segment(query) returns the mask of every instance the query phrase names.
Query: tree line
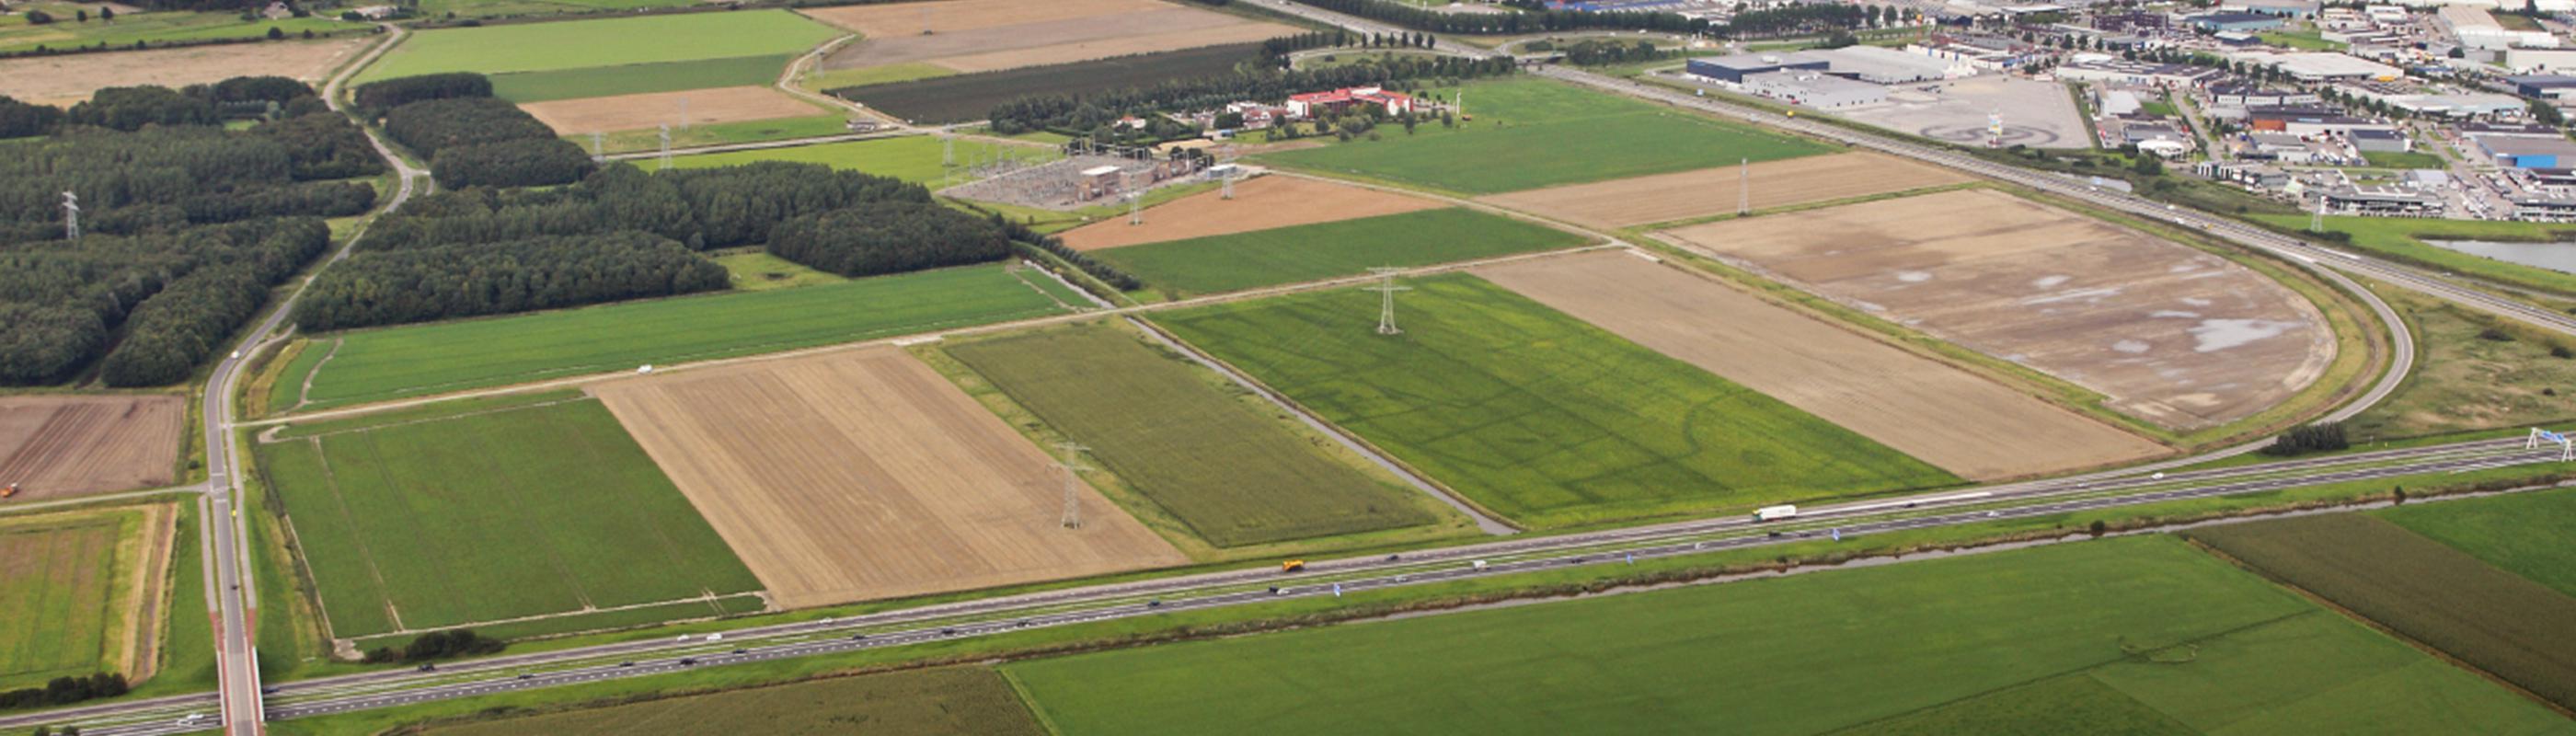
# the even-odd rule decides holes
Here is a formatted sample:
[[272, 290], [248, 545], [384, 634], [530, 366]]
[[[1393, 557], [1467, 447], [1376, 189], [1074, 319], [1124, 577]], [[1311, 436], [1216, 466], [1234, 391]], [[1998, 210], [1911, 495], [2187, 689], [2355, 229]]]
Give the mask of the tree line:
[[[250, 316], [270, 289], [329, 247], [329, 229], [319, 219], [259, 219], [141, 236], [88, 236], [79, 241], [49, 241], [0, 248], [0, 337], [0, 383], [24, 385], [59, 382], [102, 357], [101, 375], [111, 386], [153, 386], [179, 382]], [[111, 348], [110, 335], [121, 329], [124, 337]]]
[[374, 205], [376, 194], [366, 183], [322, 180], [373, 174], [383, 169], [349, 121], [327, 111], [236, 132], [209, 127], [155, 127], [132, 133], [74, 126], [41, 141], [12, 146], [12, 156], [0, 158], [0, 243], [64, 237], [63, 192], [77, 194], [83, 232], [105, 234], [167, 232], [188, 226], [274, 216], [342, 217], [362, 213]]
[[1393, 57], [1377, 63], [1297, 70], [1270, 69], [1239, 71], [1233, 74], [1166, 82], [1155, 86], [1121, 89], [1083, 97], [1049, 94], [1022, 96], [997, 106], [988, 116], [995, 132], [1006, 135], [1049, 129], [1081, 133], [1102, 127], [1126, 115], [1174, 110], [1207, 109], [1242, 100], [1283, 100], [1293, 94], [1345, 87], [1390, 84], [1400, 81], [1433, 78], [1460, 79], [1511, 74], [1517, 67], [1511, 59], [1475, 59], [1444, 57]]
[[845, 277], [886, 274], [1004, 259], [1010, 255], [1010, 241], [1000, 223], [930, 202], [910, 201], [881, 201], [789, 219], [774, 228], [766, 248], [771, 255]]
[[113, 673], [99, 673], [84, 677], [58, 677], [51, 680], [42, 688], [24, 688], [0, 692], [0, 709], [20, 709], [71, 704], [93, 699], [120, 696], [131, 690], [124, 675]]
[[357, 92], [361, 106], [379, 117], [386, 136], [430, 160], [434, 180], [444, 188], [548, 186], [577, 181], [597, 170], [597, 165], [579, 146], [559, 138], [551, 128], [508, 101], [492, 97], [489, 80], [474, 74], [446, 74], [393, 80], [366, 85]]
[[322, 331], [549, 309], [728, 288], [726, 270], [667, 238], [634, 230], [608, 233], [541, 237], [523, 240], [366, 252], [319, 275], [296, 307], [293, 318], [303, 330]]
[[2318, 452], [2340, 451], [2348, 448], [2349, 444], [2342, 426], [2336, 421], [2294, 427], [2276, 438], [2273, 443], [2262, 448], [2261, 452], [2267, 455], [2283, 457], [2295, 456]]
[[759, 162], [740, 166], [648, 172], [626, 165], [605, 167], [572, 186], [541, 190], [502, 191], [483, 189], [447, 191], [414, 200], [400, 212], [377, 221], [364, 244], [368, 249], [399, 249], [514, 240], [543, 236], [600, 233], [626, 229], [645, 231], [682, 243], [694, 251], [765, 243], [776, 224], [792, 218], [879, 201], [931, 202], [927, 188], [899, 180], [805, 163]]
[[469, 628], [445, 631], [435, 631], [419, 635], [399, 651], [390, 646], [382, 646], [366, 651], [362, 661], [369, 663], [421, 662], [499, 653], [508, 646], [505, 640], [480, 635]]
[[1512, 34], [1591, 29], [1651, 30], [1684, 33], [1708, 31], [1709, 23], [1672, 13], [1632, 11], [1590, 12], [1550, 9], [1543, 0], [1507, 0], [1503, 3], [1523, 11], [1512, 13], [1447, 13], [1380, 0], [1293, 0], [1309, 6], [1434, 33], [1479, 34]]

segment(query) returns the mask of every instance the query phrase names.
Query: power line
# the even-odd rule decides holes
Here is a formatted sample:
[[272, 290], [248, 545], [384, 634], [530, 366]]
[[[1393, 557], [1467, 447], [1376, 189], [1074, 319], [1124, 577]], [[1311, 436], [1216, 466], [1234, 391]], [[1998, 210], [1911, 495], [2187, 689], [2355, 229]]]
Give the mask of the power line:
[[1379, 282], [1376, 286], [1364, 287], [1364, 290], [1379, 292], [1382, 296], [1380, 319], [1376, 331], [1380, 335], [1398, 335], [1402, 332], [1395, 324], [1394, 297], [1397, 292], [1411, 289], [1411, 287], [1396, 285], [1392, 279], [1404, 269], [1392, 267], [1378, 267], [1369, 269], [1371, 273], [1379, 276]]

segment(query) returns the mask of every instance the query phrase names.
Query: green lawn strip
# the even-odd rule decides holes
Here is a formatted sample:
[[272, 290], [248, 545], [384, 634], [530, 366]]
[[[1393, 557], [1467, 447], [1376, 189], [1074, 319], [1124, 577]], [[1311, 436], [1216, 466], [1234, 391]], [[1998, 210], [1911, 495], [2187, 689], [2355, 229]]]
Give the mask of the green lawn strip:
[[116, 623], [135, 614], [120, 609], [118, 573], [137, 562], [120, 559], [119, 548], [123, 540], [140, 535], [141, 512], [129, 508], [0, 519], [0, 621], [17, 622], [0, 628], [0, 690], [42, 686], [48, 679], [124, 669], [107, 658]]
[[2555, 357], [2553, 349], [2576, 350], [2576, 342], [2523, 323], [2468, 309], [2409, 290], [2370, 283], [2370, 287], [2404, 318], [2417, 343], [2414, 368], [2397, 390], [2380, 403], [2343, 423], [2353, 442], [2469, 433], [2553, 426], [2576, 417], [2576, 358]]
[[[682, 156], [674, 157], [673, 165], [678, 168], [700, 168], [732, 166], [761, 161], [783, 161], [824, 164], [840, 169], [858, 171], [920, 183], [931, 182], [945, 177], [951, 168], [945, 165], [947, 144], [932, 136], [905, 136], [892, 138]], [[1033, 162], [1057, 159], [1062, 155], [1050, 149], [963, 139], [955, 144], [957, 162], [988, 160], [1006, 156]]]
[[883, 673], [634, 703], [626, 705], [427, 729], [435, 736], [501, 736], [513, 734], [628, 734], [645, 727], [661, 733], [711, 733], [814, 734], [858, 732], [931, 736], [1042, 736], [1046, 733], [1000, 675], [988, 667], [963, 666]]
[[2437, 155], [2424, 152], [2404, 152], [2366, 151], [2362, 154], [2370, 166], [2382, 168], [2403, 169], [2442, 169], [2446, 167], [2445, 162]]
[[727, 269], [730, 286], [737, 291], [760, 291], [845, 282], [847, 278], [821, 271], [774, 256], [757, 249], [716, 255], [711, 260]]
[[[839, 35], [839, 31], [785, 10], [750, 10], [737, 12], [682, 14], [429, 30], [417, 33], [361, 73], [359, 82], [425, 74], [465, 71], [489, 74], [599, 68], [651, 63], [730, 59], [798, 53]], [[772, 68], [772, 81], [783, 64]]]
[[580, 399], [585, 395], [579, 388], [465, 398], [324, 420], [298, 420], [274, 431], [269, 440], [287, 440], [370, 429], [423, 421], [436, 421], [476, 412], [535, 406]]
[[[1463, 88], [1472, 121], [1459, 120], [1454, 129], [1430, 123], [1408, 134], [1399, 126], [1382, 126], [1374, 132], [1380, 140], [1357, 140], [1322, 147], [1265, 154], [1256, 158], [1292, 167], [1467, 194], [1486, 194], [1737, 164], [1743, 160], [1768, 161], [1830, 152], [1832, 147], [1783, 134], [1708, 118], [1547, 80], [1519, 79], [1471, 84]], [[1458, 90], [1437, 91], [1445, 99]]]
[[2196, 736], [2200, 733], [2085, 674], [2054, 677], [1832, 732], [1833, 736], [1928, 736], [1971, 733], [1992, 736], [2054, 736], [2058, 734], [2083, 733], [2101, 736]]
[[[471, 625], [471, 629], [480, 635], [507, 640], [514, 640], [588, 632], [617, 630], [675, 621], [716, 618], [721, 616], [759, 610], [766, 605], [755, 595], [738, 595], [714, 600], [691, 600], [641, 606], [632, 608], [560, 615], [524, 621]], [[360, 638], [357, 643], [362, 651], [384, 645], [399, 649], [417, 635], [394, 634]]]
[[[1038, 269], [1023, 269], [1017, 272], [1024, 280], [1058, 301], [1068, 306], [1078, 308], [1094, 308], [1098, 306], [1080, 290]], [[1072, 273], [1080, 272], [1068, 269]]]
[[[96, 20], [79, 24], [69, 12], [58, 14], [58, 22], [42, 26], [0, 24], [0, 52], [27, 51], [40, 46], [57, 50], [95, 46], [132, 47], [138, 40], [154, 46], [174, 42], [265, 38], [272, 28], [295, 38], [310, 30], [318, 36], [364, 32], [372, 26], [320, 17], [241, 21], [237, 13], [223, 12], [160, 11], [121, 14], [112, 22]], [[97, 8], [90, 6], [75, 6], [90, 11], [95, 17]]]
[[291, 342], [280, 350], [292, 351], [291, 357], [280, 366], [269, 384], [265, 409], [259, 416], [267, 416], [294, 409], [302, 400], [305, 379], [329, 356], [335, 344], [328, 340], [319, 341], [298, 339]]
[[1276, 410], [1264, 412], [1241, 400], [1242, 389], [1211, 384], [1219, 378], [1128, 329], [1098, 324], [1046, 329], [945, 347], [947, 351], [1045, 422], [1090, 448], [1092, 456], [1211, 545], [1231, 547], [1422, 525], [1442, 520], [1394, 479], [1333, 455], [1329, 439], [1288, 429], [1296, 420]]
[[[2504, 284], [2566, 295], [2576, 295], [2576, 275], [2447, 250], [2422, 241], [2427, 239], [2517, 242], [2545, 242], [2576, 239], [2576, 230], [2564, 225], [2510, 221], [2486, 221], [2330, 216], [2324, 219], [2327, 230], [2351, 233], [2351, 242], [2329, 247], [2350, 247], [2370, 254]], [[2307, 215], [2247, 215], [2251, 219], [2285, 230], [2304, 231], [2312, 218]]]
[[2485, 563], [2471, 555], [2369, 514], [2327, 514], [2191, 530], [2188, 536], [2270, 576], [2321, 597], [2365, 619], [2441, 651], [2563, 707], [2576, 707], [2576, 598]]
[[[673, 148], [800, 139], [843, 134], [847, 132], [844, 117], [836, 114], [821, 114], [811, 116], [697, 125], [684, 130], [672, 130]], [[604, 133], [597, 143], [606, 154], [659, 150], [659, 129], [638, 129]], [[589, 151], [595, 146], [590, 134], [575, 132], [563, 137]]]
[[[313, 578], [300, 555], [304, 547], [300, 532], [290, 541], [282, 500], [265, 472], [266, 454], [255, 450], [241, 453], [244, 490], [240, 518], [248, 528], [251, 575], [255, 585], [261, 675], [264, 680], [282, 680], [330, 669], [331, 645], [320, 609], [323, 600], [312, 583]], [[247, 429], [236, 433], [236, 442], [247, 448], [253, 442]], [[318, 470], [318, 456], [310, 467]]]
[[[1459, 733], [1696, 732], [1808, 734], [1880, 719], [2066, 673], [2113, 668], [2162, 649], [2227, 638], [2296, 616], [2334, 620], [2296, 598], [2164, 536], [2147, 536], [1830, 573], [1023, 661], [1005, 667], [1063, 734], [1280, 733], [1388, 733], [1423, 729]], [[2352, 673], [2323, 668], [2285, 668], [2290, 672], [2235, 672], [2215, 687], [2268, 676], [2282, 683], [2269, 704], [2286, 707], [2337, 694], [2334, 686]], [[2498, 689], [2454, 708], [2519, 715], [2526, 724], [2551, 715]], [[2413, 655], [2358, 626], [2338, 621], [2334, 636], [2309, 638], [2311, 648], [2367, 646]], [[2196, 705], [2174, 701], [2159, 709], [2182, 721]], [[1540, 693], [1545, 698], [1497, 698], [1498, 693]]]
[[803, 88], [816, 91], [950, 76], [959, 73], [948, 68], [925, 62], [891, 64], [860, 68], [808, 72], [799, 83]]
[[846, 283], [754, 293], [729, 293], [634, 302], [521, 315], [340, 333], [340, 352], [316, 374], [308, 410], [629, 369], [642, 365], [707, 360], [1046, 316], [1061, 309], [999, 266], [979, 266], [859, 279]]
[[1951, 475], [1751, 390], [1622, 339], [1470, 275], [1450, 274], [1411, 280], [1397, 307], [1401, 335], [1374, 334], [1380, 296], [1351, 288], [1159, 313], [1156, 322], [1499, 515], [1533, 527], [1565, 526], [1661, 515], [1741, 510], [1774, 503], [1861, 495], [1958, 483]]
[[[405, 723], [518, 708], [545, 707], [761, 684], [869, 669], [937, 662], [978, 662], [1048, 651], [1082, 650], [1162, 640], [1177, 636], [1204, 636], [1533, 596], [1558, 595], [1769, 569], [1792, 562], [1827, 564], [1862, 557], [1896, 555], [1998, 541], [2058, 538], [2079, 533], [2095, 519], [2114, 529], [2189, 522], [2242, 513], [2329, 505], [2385, 497], [2390, 482], [2407, 485], [2416, 493], [2497, 488], [2559, 480], [2554, 469], [2528, 467], [2466, 474], [2444, 474], [2327, 485], [2215, 499], [2193, 499], [1914, 530], [1641, 560], [1629, 565], [1568, 567], [1434, 584], [1354, 592], [1343, 598], [1304, 598], [1254, 605], [1200, 610], [836, 655], [791, 659], [562, 688], [463, 699], [329, 717], [276, 722], [271, 729], [284, 734], [371, 734]], [[957, 598], [949, 597], [806, 610], [726, 622], [683, 624], [652, 629], [524, 642], [511, 647], [518, 654], [726, 630], [737, 627], [850, 615]]]
[[513, 72], [491, 76], [495, 96], [519, 103], [527, 103], [742, 86], [767, 87], [773, 85], [797, 53], [774, 53], [724, 58], [679, 60], [619, 65]]
[[2560, 489], [2462, 502], [2411, 505], [2375, 512], [2382, 518], [2471, 555], [2494, 567], [2506, 570], [2570, 596], [2576, 596], [2576, 547], [2566, 543], [2565, 531], [2576, 527], [2576, 491]]
[[1455, 207], [1106, 249], [1091, 253], [1176, 296], [1233, 291], [1364, 273], [1374, 266], [1410, 267], [1577, 246], [1585, 243], [1582, 236], [1506, 217]]
[[145, 624], [160, 627], [158, 665], [155, 677], [136, 686], [130, 695], [141, 698], [197, 692], [220, 686], [204, 582], [204, 557], [200, 539], [203, 521], [193, 500], [175, 503], [177, 518], [167, 579], [169, 587], [160, 621]]
[[259, 446], [265, 463], [291, 511], [338, 637], [349, 638], [390, 631], [392, 622], [363, 609], [391, 604], [405, 629], [422, 630], [494, 620], [755, 590], [759, 584], [603, 407], [589, 400], [320, 436], [321, 464], [312, 474], [297, 468], [293, 442]]

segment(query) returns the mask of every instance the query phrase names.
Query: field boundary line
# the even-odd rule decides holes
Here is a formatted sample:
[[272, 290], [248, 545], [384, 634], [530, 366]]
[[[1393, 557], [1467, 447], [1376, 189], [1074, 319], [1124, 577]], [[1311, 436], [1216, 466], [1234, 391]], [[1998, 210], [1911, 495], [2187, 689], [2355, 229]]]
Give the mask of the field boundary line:
[[[391, 598], [392, 590], [382, 577], [371, 548], [356, 531], [358, 527], [352, 514], [319, 437], [308, 437], [308, 441], [342, 519], [349, 527], [353, 537], [358, 537], [358, 550], [376, 587], [391, 622], [397, 628], [402, 627], [398, 611]], [[322, 598], [318, 576], [312, 575], [309, 561], [304, 554], [291, 555], [304, 570], [314, 592], [310, 595], [325, 638], [337, 642], [336, 625], [330, 618]], [[306, 549], [295, 530], [293, 522], [281, 502], [278, 515], [289, 540], [300, 550]], [[273, 492], [275, 487], [263, 470], [262, 480]]]
[[297, 403], [284, 411], [290, 413], [301, 409], [311, 403], [309, 396], [314, 379], [329, 362], [335, 357], [337, 352], [345, 342], [345, 338], [335, 337], [332, 341], [332, 346], [303, 376], [297, 398]]
[[267, 435], [289, 428], [289, 424], [277, 424], [253, 437], [260, 444], [277, 444], [309, 439], [318, 440], [325, 437], [363, 433], [411, 425], [440, 422], [514, 411], [550, 407], [568, 403], [596, 399], [585, 396], [521, 405], [515, 405], [447, 415], [348, 429], [337, 430], [293, 437], [272, 438]]
[[[530, 622], [689, 603], [706, 603], [735, 598], [761, 598], [765, 589], [731, 594], [704, 594], [672, 599], [602, 607], [594, 606], [579, 610], [562, 611], [507, 618], [470, 621], [424, 629], [402, 629], [364, 636], [357, 639], [372, 639], [395, 636], [415, 635], [454, 629]], [[531, 638], [540, 639], [579, 635], [596, 631], [618, 630], [635, 627], [630, 626], [608, 626], [597, 629], [550, 634]], [[717, 614], [700, 619], [676, 619], [647, 625], [656, 626], [688, 621], [721, 618], [725, 614]]]

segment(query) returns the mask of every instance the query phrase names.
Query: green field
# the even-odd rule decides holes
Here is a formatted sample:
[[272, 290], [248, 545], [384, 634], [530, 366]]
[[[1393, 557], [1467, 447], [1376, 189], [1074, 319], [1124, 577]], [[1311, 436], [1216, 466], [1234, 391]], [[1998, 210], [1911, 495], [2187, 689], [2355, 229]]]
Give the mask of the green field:
[[[774, 82], [789, 57], [840, 35], [839, 31], [784, 10], [749, 10], [429, 30], [416, 33], [359, 75], [358, 82], [444, 72], [476, 72], [492, 75], [547, 72], [515, 80], [496, 80], [496, 91], [521, 94], [597, 96]], [[765, 76], [748, 79], [749, 59], [768, 59]]]
[[[339, 431], [326, 424], [302, 428], [317, 435], [254, 446], [261, 470], [283, 502], [336, 637], [344, 638], [755, 591], [760, 584], [602, 405], [587, 399]], [[714, 615], [711, 603], [694, 615]]]
[[862, 68], [807, 72], [800, 80], [800, 85], [806, 89], [819, 91], [839, 88], [917, 80], [956, 75], [956, 71], [930, 63], [923, 62], [880, 65]]
[[138, 614], [120, 605], [131, 588], [126, 579], [140, 562], [145, 515], [134, 508], [28, 516], [0, 517], [0, 623], [0, 660], [0, 690], [43, 685], [49, 678], [126, 671], [116, 654], [123, 640], [122, 624]]
[[1329, 440], [1300, 429], [1293, 418], [1246, 403], [1241, 394], [1211, 383], [1219, 377], [1127, 328], [1099, 325], [1047, 329], [946, 347], [947, 351], [1049, 425], [1090, 449], [1092, 456], [1200, 538], [1221, 548], [1430, 524], [1441, 520], [1418, 494], [1383, 473], [1368, 472], [1330, 450]]
[[1399, 337], [1374, 334], [1380, 295], [1344, 288], [1158, 314], [1154, 319], [1186, 339], [1501, 516], [1538, 528], [1670, 514], [1741, 510], [1778, 502], [1847, 496], [1958, 483], [1953, 476], [1749, 389], [1615, 336], [1470, 275], [1452, 274], [1411, 280], [1396, 304]]
[[[960, 268], [863, 279], [838, 284], [752, 293], [730, 293], [635, 302], [512, 316], [368, 330], [316, 338], [307, 353], [338, 343], [336, 355], [316, 364], [305, 408], [316, 409], [595, 373], [630, 370], [640, 365], [714, 359], [1043, 316], [1060, 312], [1060, 306], [999, 266]], [[302, 379], [290, 374], [278, 380], [301, 388]]]
[[1582, 236], [1506, 217], [1460, 208], [1448, 208], [1107, 249], [1092, 253], [1174, 296], [1232, 291], [1364, 273], [1373, 266], [1410, 267], [1577, 246], [1585, 242]]
[[2567, 531], [2576, 528], [2576, 490], [2551, 490], [2463, 501], [2408, 505], [2376, 512], [2381, 517], [2417, 533], [2467, 553], [2492, 566], [2516, 574], [2570, 596], [2576, 596], [2576, 545], [2568, 544]]
[[[202, 691], [220, 686], [211, 622], [204, 616], [166, 614], [161, 616], [158, 671], [152, 679], [137, 686], [137, 695], [152, 696]], [[202, 533], [202, 520], [194, 503], [180, 503], [176, 509], [178, 515], [171, 550], [171, 582], [165, 612], [208, 611], [205, 585], [190, 583], [202, 580], [203, 554], [198, 535]]]
[[[366, 32], [372, 25], [321, 17], [242, 21], [237, 13], [169, 11], [121, 13], [111, 22], [98, 19], [98, 6], [45, 2], [11, 7], [41, 9], [57, 17], [56, 23], [29, 26], [20, 15], [0, 16], [0, 52], [24, 51], [42, 47], [57, 49], [96, 46], [103, 43], [113, 47], [132, 47], [138, 40], [155, 47], [169, 42], [265, 38], [270, 28], [298, 37], [308, 30], [318, 35]], [[93, 17], [87, 22], [77, 22], [74, 12], [87, 9]]]
[[[812, 116], [696, 125], [686, 130], [673, 130], [671, 134], [673, 148], [781, 140], [847, 134], [846, 119], [836, 113]], [[611, 154], [658, 150], [659, 129], [638, 129], [606, 132], [600, 142], [605, 153]], [[593, 137], [587, 134], [576, 133], [563, 137], [589, 151], [593, 148]]]
[[2113, 723], [2054, 730], [2010, 717], [2014, 713], [2160, 714], [2168, 728], [2143, 733], [2277, 734], [2414, 733], [2569, 734], [2576, 726], [2540, 707], [2160, 535], [2108, 540], [1900, 565], [1113, 651], [1005, 665], [1042, 717], [1067, 736], [1241, 733], [1635, 733], [1816, 734], [1857, 727], [1859, 733], [2096, 734]]
[[2367, 151], [2362, 154], [2371, 167], [2403, 169], [2444, 169], [2447, 165], [2438, 155], [2422, 152], [2389, 152]]
[[718, 256], [711, 260], [727, 269], [730, 285], [734, 290], [749, 292], [847, 282], [849, 279], [779, 258], [764, 251], [752, 250]]
[[1379, 126], [1380, 138], [1263, 155], [1256, 158], [1282, 165], [1471, 194], [1486, 194], [1738, 164], [1741, 160], [1768, 161], [1829, 152], [1828, 146], [1781, 134], [1684, 113], [1665, 107], [1543, 80], [1523, 79], [1472, 84], [1464, 89], [1466, 109], [1476, 120], [1459, 122], [1455, 130], [1432, 123], [1407, 134], [1397, 125]]
[[509, 16], [585, 14], [634, 9], [685, 6], [696, 4], [693, 0], [421, 0], [419, 14], [425, 17], [483, 18]]
[[2576, 341], [2540, 329], [2399, 288], [2378, 287], [2373, 290], [2404, 317], [2415, 338], [2417, 354], [2414, 369], [2393, 394], [2342, 424], [2354, 442], [2371, 442], [2487, 429], [2558, 426], [2576, 419], [2576, 359], [2555, 357], [2552, 348], [2576, 346]]
[[[2351, 234], [2349, 245], [2336, 245], [2473, 277], [2565, 295], [2576, 295], [2576, 275], [2511, 263], [2440, 248], [2421, 240], [2477, 240], [2519, 242], [2563, 241], [2576, 237], [2576, 226], [2528, 222], [2331, 216], [2324, 218], [2327, 229]], [[2286, 215], [2250, 215], [2251, 219], [2285, 229], [2305, 230], [2311, 218], [2308, 214]]]
[[[2327, 514], [2194, 529], [2186, 534], [2254, 568], [2565, 707], [2576, 707], [2576, 599], [2377, 517], [2360, 514]], [[2564, 527], [2549, 527], [2539, 533], [2557, 535]]]
[[932, 736], [1042, 736], [1046, 734], [1002, 677], [985, 667], [952, 667], [824, 679], [775, 686], [657, 700], [553, 714], [427, 729], [435, 736], [513, 736], [519, 734], [601, 735], [642, 733], [683, 734], [757, 733], [766, 736], [798, 736], [849, 733]]
[[[819, 164], [922, 183], [937, 183], [950, 169], [944, 165], [947, 144], [932, 136], [907, 136], [901, 137], [673, 157], [674, 166], [680, 168], [706, 168], [738, 165], [762, 161], [784, 161]], [[1063, 156], [1052, 148], [1010, 145], [963, 138], [955, 144], [955, 157], [961, 167], [975, 161], [991, 161], [1006, 156], [1029, 162], [1051, 161]]]
[[771, 86], [797, 54], [768, 54], [764, 55], [544, 71], [521, 72], [493, 75], [494, 95], [519, 103], [740, 86]]

